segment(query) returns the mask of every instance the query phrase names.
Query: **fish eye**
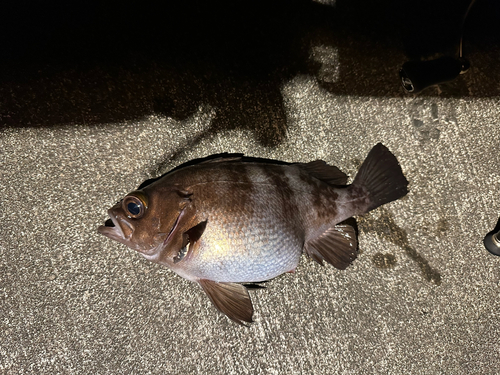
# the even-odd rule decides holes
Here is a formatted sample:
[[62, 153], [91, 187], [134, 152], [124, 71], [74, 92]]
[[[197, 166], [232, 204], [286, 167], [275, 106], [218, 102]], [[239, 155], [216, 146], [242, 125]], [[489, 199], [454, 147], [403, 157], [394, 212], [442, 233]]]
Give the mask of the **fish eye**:
[[148, 200], [146, 195], [141, 191], [134, 191], [125, 197], [122, 202], [122, 207], [125, 212], [129, 218], [137, 219], [143, 216], [145, 212], [148, 207]]

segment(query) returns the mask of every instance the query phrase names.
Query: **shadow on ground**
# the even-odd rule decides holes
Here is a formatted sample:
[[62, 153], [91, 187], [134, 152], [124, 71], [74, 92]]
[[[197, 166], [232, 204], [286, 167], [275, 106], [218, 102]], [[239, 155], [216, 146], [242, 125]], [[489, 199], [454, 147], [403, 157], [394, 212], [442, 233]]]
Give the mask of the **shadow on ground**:
[[[314, 76], [325, 90], [338, 95], [389, 96], [404, 96], [399, 84], [398, 71], [404, 61], [455, 53], [462, 17], [468, 5], [466, 0], [415, 1], [393, 1], [343, 0], [318, 2], [298, 0], [244, 2], [224, 1], [158, 2], [154, 4], [92, 2], [79, 5], [54, 1], [46, 3], [4, 4], [1, 38], [0, 125], [19, 127], [55, 126], [73, 124], [96, 124], [136, 120], [152, 114], [159, 114], [179, 120], [189, 118], [202, 104], [215, 108], [216, 114], [208, 133], [213, 133], [223, 129], [252, 129], [262, 145], [273, 147], [285, 139], [287, 126], [281, 86], [299, 74]], [[472, 83], [482, 89], [470, 90], [471, 83], [461, 77], [440, 91], [440, 95], [459, 96], [498, 96], [499, 88], [490, 77], [498, 71], [495, 61], [499, 59], [496, 19], [500, 14], [500, 7], [491, 0], [478, 0], [467, 23], [467, 39], [472, 51], [481, 58], [479, 80]], [[430, 90], [427, 94], [434, 95], [438, 92]]]

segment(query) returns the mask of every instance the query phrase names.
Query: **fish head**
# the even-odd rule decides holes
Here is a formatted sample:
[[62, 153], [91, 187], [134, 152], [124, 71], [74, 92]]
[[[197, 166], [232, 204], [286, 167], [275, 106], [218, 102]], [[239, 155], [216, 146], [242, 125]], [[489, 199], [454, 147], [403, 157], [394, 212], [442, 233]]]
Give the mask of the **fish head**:
[[150, 260], [156, 261], [169, 256], [173, 258], [185, 244], [186, 240], [183, 234], [189, 227], [190, 223], [194, 220], [194, 208], [191, 198], [192, 194], [175, 186], [158, 189], [147, 189], [137, 190], [130, 193], [108, 210], [110, 218], [102, 225], [98, 227], [98, 232], [114, 240], [119, 242], [140, 253]]

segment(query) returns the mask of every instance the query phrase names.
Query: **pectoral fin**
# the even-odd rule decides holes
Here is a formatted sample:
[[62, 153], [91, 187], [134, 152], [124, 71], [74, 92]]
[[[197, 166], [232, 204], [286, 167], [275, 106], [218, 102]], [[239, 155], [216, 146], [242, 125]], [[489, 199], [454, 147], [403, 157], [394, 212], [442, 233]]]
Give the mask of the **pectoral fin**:
[[357, 247], [357, 242], [355, 229], [351, 226], [346, 224], [341, 224], [330, 228], [317, 238], [306, 243], [304, 251], [313, 259], [322, 265], [324, 259], [335, 267], [342, 270], [348, 267], [356, 257]]
[[188, 252], [196, 250], [199, 245], [199, 240], [204, 232], [207, 224], [207, 219], [206, 221], [201, 222], [184, 233], [182, 239], [182, 244], [177, 254], [173, 259], [174, 263], [178, 263], [186, 256]]
[[201, 237], [204, 232], [207, 225], [207, 220], [201, 222], [187, 231], [186, 232], [189, 238], [189, 242], [192, 243], [197, 242]]
[[252, 323], [253, 307], [247, 289], [241, 284], [222, 282], [221, 283], [206, 279], [199, 279], [199, 283], [217, 309], [229, 317], [230, 319], [239, 324], [244, 325], [243, 322]]

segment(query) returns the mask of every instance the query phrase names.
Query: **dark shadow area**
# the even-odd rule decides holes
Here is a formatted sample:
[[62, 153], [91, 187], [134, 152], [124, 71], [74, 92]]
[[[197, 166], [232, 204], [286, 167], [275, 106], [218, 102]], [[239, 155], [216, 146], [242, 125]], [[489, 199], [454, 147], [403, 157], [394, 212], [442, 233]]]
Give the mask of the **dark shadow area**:
[[[225, 129], [252, 129], [262, 144], [271, 147], [280, 143], [286, 135], [286, 117], [280, 88], [300, 73], [314, 76], [325, 90], [338, 95], [402, 96], [398, 75], [402, 63], [409, 59], [420, 59], [455, 53], [462, 19], [469, 0], [380, 0], [337, 0], [334, 6], [305, 0], [285, 1], [218, 1], [163, 2], [147, 3], [95, 2], [77, 3], [58, 1], [36, 2], [7, 2], [0, 6], [0, 125], [17, 127], [80, 124], [98, 124], [139, 119], [155, 113], [181, 120], [193, 114], [200, 105], [209, 105], [217, 111], [209, 133]], [[500, 6], [495, 0], [478, 0], [467, 21], [465, 52], [469, 50], [476, 60], [472, 62], [474, 71], [441, 88], [440, 96], [499, 96], [498, 78]], [[325, 62], [339, 71], [336, 79], [324, 79], [325, 63], [320, 53], [336, 50], [338, 60]], [[437, 91], [430, 89], [424, 95], [436, 95]]]

